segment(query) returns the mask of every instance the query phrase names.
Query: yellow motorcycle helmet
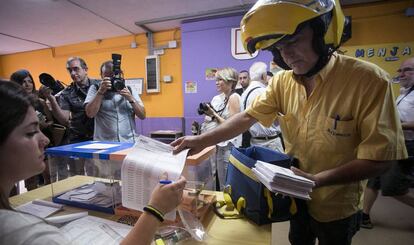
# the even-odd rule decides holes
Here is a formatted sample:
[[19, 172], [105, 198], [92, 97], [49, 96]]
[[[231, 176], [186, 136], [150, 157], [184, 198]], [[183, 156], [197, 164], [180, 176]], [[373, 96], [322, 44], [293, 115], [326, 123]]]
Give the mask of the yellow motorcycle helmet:
[[291, 69], [284, 61], [277, 47], [279, 41], [287, 41], [306, 26], [310, 26], [313, 31], [313, 38], [312, 43], [314, 51], [319, 54], [319, 58], [316, 64], [308, 71], [304, 74], [294, 74], [299, 76], [311, 77], [320, 71], [328, 62], [332, 54], [340, 45], [351, 37], [351, 23], [350, 18], [344, 16], [339, 4], [339, 0], [259, 0], [243, 18], [241, 22], [241, 31], [242, 41], [245, 48], [249, 53], [253, 53], [258, 49], [263, 49], [271, 51], [273, 56], [273, 61], [280, 67], [286, 70]]
[[330, 45], [336, 48], [343, 42], [343, 35], [346, 19], [339, 4], [339, 0], [259, 0], [244, 16], [240, 23], [242, 41], [245, 48], [249, 53], [253, 53], [259, 49], [266, 49], [286, 36], [294, 34], [298, 26], [303, 23], [331, 12], [330, 23], [326, 23], [328, 28], [325, 31], [324, 40], [326, 45]]

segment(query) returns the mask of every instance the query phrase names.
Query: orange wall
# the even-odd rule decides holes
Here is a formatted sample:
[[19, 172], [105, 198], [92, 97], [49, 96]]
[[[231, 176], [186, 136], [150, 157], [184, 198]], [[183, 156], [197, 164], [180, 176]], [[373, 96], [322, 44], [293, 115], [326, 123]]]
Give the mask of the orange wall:
[[[71, 56], [78, 56], [83, 58], [89, 67], [88, 74], [91, 78], [99, 78], [99, 67], [105, 61], [111, 59], [111, 53], [118, 53], [122, 54], [122, 68], [126, 78], [145, 78], [145, 56], [148, 55], [146, 35], [142, 34], [135, 37], [138, 47], [134, 49], [130, 48], [130, 44], [134, 37], [132, 36], [127, 36], [102, 40], [100, 43], [96, 41], [58, 47], [53, 49], [47, 49], [0, 56], [0, 77], [9, 78], [12, 73], [17, 70], [23, 68], [29, 70], [35, 79], [36, 87], [39, 88], [38, 74], [47, 72], [57, 79], [67, 84], [71, 81], [70, 77], [65, 68], [67, 58]], [[171, 83], [165, 83], [161, 81], [161, 92], [157, 93], [147, 94], [144, 88], [141, 97], [145, 105], [148, 117], [183, 117], [183, 111], [182, 81], [181, 67], [181, 49], [180, 45], [181, 33], [178, 29], [162, 32], [154, 34], [154, 47], [167, 45], [168, 41], [177, 40], [178, 47], [174, 49], [164, 49], [165, 53], [160, 56], [160, 74], [161, 80], [164, 75], [171, 75], [173, 80]]]
[[414, 41], [414, 17], [409, 17], [405, 16], [405, 10], [410, 7], [414, 7], [414, 0], [390, 0], [384, 2], [350, 6], [344, 6], [344, 14], [352, 16], [352, 27], [353, 37], [345, 44], [350, 46], [359, 45], [406, 42], [410, 41]]
[[[405, 10], [410, 7], [414, 7], [414, 0], [394, 0], [378, 3], [366, 4], [347, 7], [344, 8], [345, 15], [352, 16], [352, 38], [344, 44], [342, 50], [347, 51], [355, 50], [357, 48], [365, 48], [369, 47], [374, 48], [392, 46], [401, 46], [403, 47], [410, 46], [414, 40], [414, 17], [409, 17], [405, 16]], [[396, 71], [400, 65], [402, 61], [409, 57], [414, 57], [413, 52], [411, 55], [405, 56], [399, 60], [391, 62], [387, 62], [383, 60], [375, 59], [361, 58], [375, 63], [390, 73], [392, 77], [396, 75]], [[394, 94], [399, 95], [399, 84], [393, 84], [393, 88]], [[354, 53], [350, 51], [350, 56]]]

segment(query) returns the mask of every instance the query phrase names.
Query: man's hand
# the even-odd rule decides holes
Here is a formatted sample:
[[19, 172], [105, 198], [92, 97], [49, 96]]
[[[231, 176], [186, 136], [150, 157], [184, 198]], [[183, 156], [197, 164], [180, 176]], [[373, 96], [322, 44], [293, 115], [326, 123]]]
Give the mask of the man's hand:
[[186, 136], [178, 139], [172, 142], [170, 145], [174, 147], [173, 154], [176, 154], [180, 152], [185, 149], [190, 148], [189, 155], [193, 155], [200, 152], [201, 151], [207, 146], [205, 145], [204, 145], [202, 140], [202, 136]]
[[101, 83], [97, 92], [97, 93], [102, 95], [106, 93], [106, 91], [110, 90], [111, 88], [111, 81], [109, 77], [105, 77]]
[[131, 93], [127, 87], [123, 88], [123, 89], [119, 91], [120, 95], [124, 97], [126, 99], [131, 102], [132, 100], [133, 102], [134, 98]]
[[49, 88], [43, 85], [39, 88], [39, 96], [42, 98], [47, 99], [51, 100], [49, 99], [53, 96], [52, 94], [52, 90]]
[[315, 184], [314, 188], [316, 188], [320, 186], [320, 183], [319, 183], [317, 178], [316, 175], [313, 175], [305, 172], [295, 167], [291, 167], [290, 169], [297, 175], [311, 180], [315, 182]]

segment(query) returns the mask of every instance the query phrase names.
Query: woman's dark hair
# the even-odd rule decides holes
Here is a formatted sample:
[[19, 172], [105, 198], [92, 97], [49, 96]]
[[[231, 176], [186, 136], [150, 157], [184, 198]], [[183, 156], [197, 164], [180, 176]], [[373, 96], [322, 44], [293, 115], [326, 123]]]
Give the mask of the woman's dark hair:
[[[32, 96], [26, 93], [22, 86], [12, 82], [5, 80], [0, 79], [0, 144], [1, 147], [4, 144], [10, 134], [16, 127], [22, 123], [30, 106], [34, 106], [34, 100]], [[0, 208], [11, 209], [8, 199], [9, 193], [0, 193]]]
[[0, 136], [0, 145], [2, 145], [9, 135], [14, 129], [17, 126], [24, 120], [27, 111], [30, 106], [34, 106], [34, 100], [32, 96], [26, 93], [22, 86], [5, 80], [1, 80], [0, 85], [0, 129], [1, 127]]
[[24, 80], [26, 77], [30, 77], [32, 81], [33, 85], [33, 89], [32, 91], [33, 93], [36, 89], [34, 81], [32, 76], [28, 70], [22, 69], [13, 73], [10, 78], [11, 81], [20, 84], [18, 85], [23, 85], [24, 81]]

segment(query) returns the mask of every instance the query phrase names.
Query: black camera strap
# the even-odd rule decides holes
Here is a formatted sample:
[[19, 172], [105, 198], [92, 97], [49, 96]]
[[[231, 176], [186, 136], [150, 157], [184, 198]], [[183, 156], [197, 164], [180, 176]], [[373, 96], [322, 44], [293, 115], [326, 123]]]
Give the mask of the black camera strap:
[[411, 86], [410, 90], [397, 102], [397, 106], [400, 104], [403, 99], [411, 93], [414, 89], [414, 85], [412, 86]]
[[250, 94], [255, 90], [261, 87], [258, 87], [260, 86], [256, 87], [250, 90], [247, 95], [244, 101], [244, 107], [243, 107], [245, 111], [247, 105], [247, 101], [249, 97]]
[[[216, 110], [217, 114], [218, 112], [221, 117], [222, 115], [222, 114], [224, 111], [228, 103], [229, 99], [229, 98], [234, 92], [233, 90], [230, 95], [228, 95], [230, 96], [225, 98], [223, 107], [219, 110]], [[215, 109], [214, 107], [213, 109]]]

